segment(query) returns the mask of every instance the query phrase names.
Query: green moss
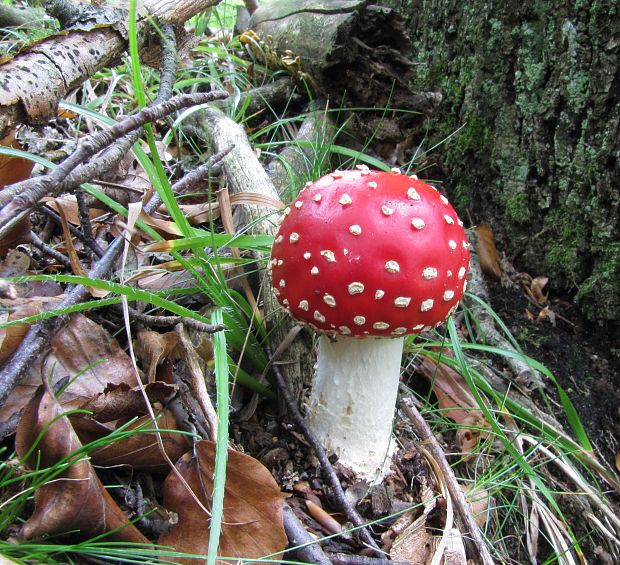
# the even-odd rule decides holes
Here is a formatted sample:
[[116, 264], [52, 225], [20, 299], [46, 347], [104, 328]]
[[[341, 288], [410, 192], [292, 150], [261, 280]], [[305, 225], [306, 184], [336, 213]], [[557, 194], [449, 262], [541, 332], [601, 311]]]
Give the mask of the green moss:
[[506, 213], [510, 219], [518, 223], [523, 223], [528, 222], [531, 218], [531, 213], [529, 207], [529, 201], [527, 193], [518, 193], [513, 195], [507, 200], [505, 209]]

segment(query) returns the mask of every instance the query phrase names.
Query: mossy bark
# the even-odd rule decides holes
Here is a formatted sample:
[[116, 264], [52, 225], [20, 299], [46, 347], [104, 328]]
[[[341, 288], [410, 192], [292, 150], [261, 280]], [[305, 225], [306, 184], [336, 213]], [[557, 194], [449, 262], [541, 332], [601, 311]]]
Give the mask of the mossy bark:
[[491, 223], [502, 246], [522, 269], [551, 277], [553, 287], [572, 296], [589, 319], [620, 319], [620, 64], [620, 4], [613, 0], [594, 2], [556, 0], [511, 2], [406, 0], [385, 1], [406, 16], [416, 58], [414, 86], [418, 90], [437, 89], [443, 93], [443, 106], [431, 117], [432, 131], [427, 147], [445, 139], [430, 155], [445, 175], [453, 200], [462, 213], [467, 210], [474, 221]]

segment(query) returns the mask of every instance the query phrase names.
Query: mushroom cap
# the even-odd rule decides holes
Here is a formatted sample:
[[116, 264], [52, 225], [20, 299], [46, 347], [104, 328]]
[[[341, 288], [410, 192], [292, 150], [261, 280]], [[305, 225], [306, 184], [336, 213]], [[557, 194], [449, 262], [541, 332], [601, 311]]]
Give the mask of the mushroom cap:
[[464, 293], [470, 253], [463, 225], [448, 200], [429, 184], [402, 174], [396, 169], [390, 173], [370, 170], [363, 166], [354, 171], [337, 171], [306, 185], [294, 202], [286, 209], [273, 246], [271, 264], [274, 291], [280, 303], [297, 319], [315, 327], [318, 331], [360, 337], [376, 336], [393, 337], [420, 332], [437, 326], [453, 312]]

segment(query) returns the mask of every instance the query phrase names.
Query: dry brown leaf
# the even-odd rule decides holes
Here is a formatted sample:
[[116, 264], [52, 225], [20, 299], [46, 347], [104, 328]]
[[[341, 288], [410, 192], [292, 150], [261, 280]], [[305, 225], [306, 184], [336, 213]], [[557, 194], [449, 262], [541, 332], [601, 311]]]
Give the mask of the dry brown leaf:
[[[33, 363], [21, 384], [14, 389], [6, 403], [0, 410], [0, 421], [5, 421], [28, 402], [41, 383], [44, 374], [52, 385], [65, 376], [70, 376], [71, 382], [63, 392], [60, 400], [64, 408], [76, 408], [100, 393], [110, 384], [126, 383], [133, 387], [136, 378], [131, 360], [111, 335], [102, 327], [78, 312], [70, 316], [69, 323], [56, 332], [50, 344], [50, 349], [41, 361]], [[4, 352], [7, 347], [3, 342], [0, 351]]]
[[[62, 473], [35, 491], [34, 500], [35, 507], [32, 515], [20, 528], [16, 537], [23, 540], [70, 531], [79, 531], [81, 536], [90, 537], [113, 530], [117, 530], [109, 535], [108, 540], [149, 544], [148, 540], [132, 525], [101, 483], [87, 459], [77, 456], [73, 464]], [[68, 419], [62, 415], [64, 410], [53, 396], [41, 386], [27, 406], [18, 426], [15, 444], [17, 453], [31, 469], [42, 469], [50, 467], [77, 451], [82, 447]], [[43, 437], [34, 447], [40, 433]]]
[[148, 382], [151, 383], [155, 381], [157, 368], [169, 355], [174, 349], [178, 342], [178, 337], [176, 333], [172, 332], [168, 332], [163, 334], [149, 330], [139, 332], [134, 343], [134, 350], [137, 357], [140, 361]]
[[486, 437], [487, 433], [488, 424], [481, 411], [476, 410], [468, 414], [468, 415], [460, 424], [456, 434], [456, 441], [462, 456], [467, 461], [471, 455], [479, 444], [481, 436]]
[[538, 276], [533, 278], [530, 285], [530, 291], [532, 296], [538, 303], [542, 305], [546, 303], [548, 299], [548, 295], [543, 292], [545, 287], [549, 281], [549, 278], [544, 276]]
[[[41, 281], [4, 281], [8, 284], [9, 282], [14, 289], [15, 298], [27, 297], [32, 298], [58, 296], [63, 294], [63, 289], [57, 282], [45, 280]], [[0, 264], [0, 279], [7, 277], [14, 277], [22, 275], [33, 274], [29, 272], [31, 259], [29, 255], [17, 249], [10, 249]], [[4, 305], [10, 308], [10, 303]]]
[[[5, 186], [30, 178], [35, 163], [33, 161], [19, 157], [11, 156], [2, 154], [0, 157], [0, 189]], [[0, 142], [1, 146], [18, 149], [22, 148], [15, 135], [17, 131], [14, 129], [5, 137]]]
[[[46, 197], [41, 200], [49, 207], [56, 212], [59, 212], [59, 207], [61, 207], [68, 222], [75, 226], [79, 226], [81, 222], [77, 201], [77, 198], [73, 195], [64, 195], [62, 196], [53, 198], [51, 197]], [[88, 213], [90, 219], [93, 220], [105, 214], [105, 210], [98, 208], [89, 208]]]
[[[268, 470], [254, 458], [229, 449], [226, 476], [223, 521], [218, 555], [235, 558], [254, 559], [282, 552], [286, 547], [287, 539], [283, 526], [283, 501], [277, 484]], [[169, 532], [159, 537], [158, 544], [170, 546], [179, 551], [195, 554], [206, 555], [208, 550], [210, 517], [202, 511], [175, 473], [170, 473], [164, 484], [164, 504], [168, 510], [178, 513], [179, 521]], [[215, 457], [215, 443], [201, 440], [195, 447], [196, 457], [187, 452], [176, 464], [178, 470], [204, 505], [210, 507], [212, 494]], [[179, 563], [193, 565], [195, 560], [177, 558]], [[224, 561], [218, 559], [218, 564], [223, 565]], [[278, 560], [277, 555], [270, 558]]]
[[[142, 392], [139, 387], [132, 388], [125, 383], [108, 385], [102, 393], [94, 397], [81, 406], [80, 409], [92, 412], [92, 418], [100, 422], [107, 422], [147, 414], [147, 410]], [[154, 382], [143, 386], [151, 405], [158, 402], [163, 405], [167, 404], [177, 392], [177, 386], [161, 382]]]
[[472, 410], [477, 410], [477, 404], [470, 392], [462, 376], [446, 364], [436, 361], [429, 357], [423, 356], [419, 367], [419, 371], [431, 384], [434, 392], [438, 399], [440, 409], [444, 410], [444, 415], [458, 424], [464, 422], [472, 412]]
[[[145, 471], [162, 473], [169, 471], [170, 467], [160, 448], [155, 432], [141, 432], [96, 449], [90, 453], [92, 459], [95, 464], [108, 467], [117, 466], [126, 466], [131, 468], [135, 471]], [[187, 435], [175, 432], [178, 428], [176, 420], [170, 411], [164, 410], [157, 420], [158, 429], [171, 431], [161, 431], [160, 435], [166, 454], [171, 461], [177, 461], [191, 446], [191, 442]], [[155, 428], [149, 416], [144, 416], [127, 426], [126, 430], [143, 429], [155, 430]]]
[[140, 219], [150, 226], [154, 228], [161, 234], [168, 234], [181, 237], [183, 234], [182, 230], [179, 228], [175, 222], [159, 218], [155, 218], [146, 214], [143, 210], [140, 214]]
[[616, 456], [615, 462], [616, 468], [619, 472], [620, 470], [620, 451], [619, 451]]
[[[7, 316], [3, 322], [14, 321], [27, 317], [35, 315], [54, 308], [60, 301], [62, 297], [55, 296], [51, 297], [40, 297], [5, 299], [0, 299], [0, 306], [4, 308], [11, 309], [4, 312]], [[0, 328], [0, 366], [12, 355], [22, 341], [31, 324], [18, 324], [4, 328]], [[40, 379], [36, 384], [37, 388], [41, 383]], [[0, 420], [2, 419], [1, 410], [0, 411]]]
[[501, 279], [502, 274], [499, 259], [498, 252], [495, 244], [493, 232], [488, 224], [480, 224], [474, 228], [477, 238], [476, 249], [482, 270], [486, 274], [497, 279]]
[[191, 225], [197, 225], [219, 219], [220, 216], [219, 203], [215, 202], [205, 202], [207, 203], [187, 204], [183, 204], [179, 205], [180, 209], [181, 209]]
[[[0, 190], [5, 186], [30, 178], [35, 162], [19, 157], [10, 156], [2, 154], [0, 157]], [[14, 226], [5, 237], [0, 239], [0, 257], [3, 257], [8, 251], [16, 246], [29, 240], [31, 228], [29, 217], [25, 217]], [[21, 148], [21, 147], [15, 136], [16, 130], [12, 130], [9, 134], [0, 141], [1, 146], [16, 148]]]
[[[443, 565], [467, 565], [467, 561], [463, 537], [462, 533], [456, 528], [452, 528], [447, 534], [447, 540], [440, 563]], [[437, 551], [442, 540], [442, 535], [435, 535], [433, 538], [433, 554]], [[430, 560], [427, 564], [430, 565]]]
[[485, 489], [474, 485], [469, 488], [466, 485], [459, 483], [460, 488], [464, 493], [467, 501], [471, 508], [472, 514], [479, 528], [483, 530], [488, 520], [492, 501], [489, 492]]
[[[425, 565], [431, 561], [433, 555], [432, 550], [433, 536], [427, 528], [427, 520], [430, 513], [436, 508], [437, 500], [432, 489], [423, 478], [422, 488], [420, 496], [424, 506], [422, 514], [399, 531], [396, 531], [396, 536], [390, 548], [389, 553], [392, 560], [408, 562], [414, 565]], [[413, 510], [410, 514], [412, 518], [417, 510]], [[404, 520], [409, 513], [403, 515]]]

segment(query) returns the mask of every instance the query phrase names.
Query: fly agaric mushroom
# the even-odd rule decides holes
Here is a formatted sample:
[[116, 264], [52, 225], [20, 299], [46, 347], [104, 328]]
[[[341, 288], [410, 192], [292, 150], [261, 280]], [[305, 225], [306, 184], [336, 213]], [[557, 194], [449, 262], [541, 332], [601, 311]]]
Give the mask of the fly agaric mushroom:
[[315, 375], [308, 408], [310, 422], [324, 446], [338, 455], [340, 461], [369, 481], [381, 480], [389, 466], [391, 432], [399, 381], [404, 336], [432, 329], [444, 321], [456, 308], [465, 290], [470, 253], [463, 225], [446, 198], [433, 187], [396, 169], [390, 173], [370, 170], [363, 165], [354, 171], [337, 171], [306, 185], [294, 202], [286, 209], [273, 246], [271, 264], [274, 291], [280, 303], [298, 320], [310, 325], [321, 334]]

